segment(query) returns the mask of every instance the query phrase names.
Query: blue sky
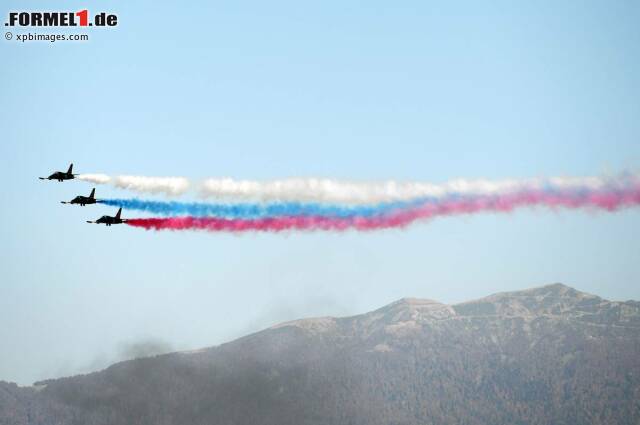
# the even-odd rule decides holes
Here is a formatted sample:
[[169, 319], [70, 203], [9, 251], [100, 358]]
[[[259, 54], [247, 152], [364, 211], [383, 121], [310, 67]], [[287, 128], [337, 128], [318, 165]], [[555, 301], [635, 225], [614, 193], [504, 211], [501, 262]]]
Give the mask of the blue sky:
[[[83, 223], [113, 210], [103, 206], [74, 207], [58, 204], [92, 188], [84, 182], [41, 182], [36, 178], [74, 162], [77, 171], [113, 174], [180, 175], [195, 179], [213, 176], [265, 179], [296, 176], [441, 181], [459, 177], [512, 178], [559, 175], [593, 175], [638, 169], [640, 159], [640, 5], [636, 2], [336, 2], [191, 2], [182, 5], [153, 2], [105, 6], [103, 2], [4, 2], [0, 14], [22, 10], [103, 10], [118, 13], [120, 25], [113, 29], [91, 29], [89, 43], [0, 42], [0, 117], [3, 194], [0, 255], [0, 378], [21, 383], [96, 369], [118, 359], [122, 347], [137, 341], [160, 340], [179, 350], [214, 345], [283, 320], [308, 316], [358, 314], [405, 296], [432, 298], [447, 303], [559, 281], [610, 299], [640, 299], [640, 214], [636, 209], [617, 213], [522, 211], [513, 214], [440, 219], [404, 230], [364, 234], [217, 235], [200, 233], [152, 233], [125, 227], [104, 228]], [[98, 196], [128, 196], [126, 192], [98, 186]], [[39, 33], [72, 31], [38, 29]]]

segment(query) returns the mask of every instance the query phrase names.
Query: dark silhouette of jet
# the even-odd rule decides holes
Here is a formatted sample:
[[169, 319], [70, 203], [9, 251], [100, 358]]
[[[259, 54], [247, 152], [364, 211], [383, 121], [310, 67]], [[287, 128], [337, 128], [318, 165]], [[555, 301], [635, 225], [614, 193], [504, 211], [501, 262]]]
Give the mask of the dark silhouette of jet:
[[56, 171], [48, 177], [39, 177], [39, 179], [44, 180], [57, 180], [61, 182], [65, 180], [69, 180], [74, 179], [75, 175], [75, 174], [72, 173], [73, 164], [70, 164], [70, 165], [67, 172]]
[[87, 223], [98, 224], [105, 224], [106, 226], [110, 226], [113, 224], [119, 224], [124, 223], [128, 220], [124, 219], [121, 219], [121, 212], [122, 208], [120, 208], [115, 216], [116, 217], [108, 216], [106, 215], [101, 217], [97, 220], [95, 221], [87, 221]]
[[61, 201], [62, 204], [78, 204], [82, 206], [84, 206], [87, 204], [95, 204], [97, 201], [95, 197], [95, 188], [93, 188], [89, 196], [88, 197], [79, 195], [75, 197], [75, 198], [68, 202], [64, 201]]

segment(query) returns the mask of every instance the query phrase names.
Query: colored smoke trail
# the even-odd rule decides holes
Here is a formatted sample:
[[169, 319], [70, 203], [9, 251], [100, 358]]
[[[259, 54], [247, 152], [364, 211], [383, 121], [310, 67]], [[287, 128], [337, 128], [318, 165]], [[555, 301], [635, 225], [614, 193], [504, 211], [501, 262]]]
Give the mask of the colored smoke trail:
[[248, 219], [281, 216], [315, 216], [338, 217], [344, 218], [357, 216], [368, 217], [389, 213], [393, 211], [419, 206], [428, 200], [417, 200], [409, 202], [382, 203], [375, 205], [358, 206], [350, 205], [345, 206], [314, 203], [289, 202], [283, 203], [237, 203], [239, 204], [182, 202], [172, 201], [153, 201], [137, 199], [102, 199], [97, 202], [107, 205], [130, 210], [136, 210], [158, 215], [171, 216], [186, 215], [198, 217], [212, 216], [216, 217]]
[[159, 177], [137, 176], [129, 176], [127, 175], [112, 177], [102, 174], [81, 174], [75, 177], [80, 180], [91, 182], [97, 184], [110, 184], [117, 188], [131, 190], [138, 192], [145, 193], [156, 194], [161, 193], [168, 196], [176, 196], [184, 194], [189, 188], [190, 184], [189, 180], [183, 177]]
[[225, 179], [206, 179], [200, 187], [201, 196], [210, 198], [268, 202], [288, 202], [293, 201], [304, 202], [364, 204], [372, 204], [412, 200], [420, 198], [441, 198], [455, 195], [462, 196], [490, 195], [521, 192], [527, 190], [557, 190], [576, 189], [597, 190], [623, 188], [631, 184], [640, 184], [640, 174], [626, 174], [616, 177], [560, 177], [497, 181], [457, 179], [441, 184], [421, 182], [411, 183], [390, 181], [386, 182], [354, 182], [315, 178], [303, 179], [289, 179], [269, 181], [256, 181]]
[[541, 206], [553, 209], [580, 209], [584, 208], [607, 211], [612, 211], [640, 205], [640, 184], [623, 190], [533, 191], [524, 191], [501, 195], [472, 196], [446, 199], [439, 202], [429, 202], [418, 207], [379, 216], [363, 217], [286, 216], [251, 219], [230, 219], [214, 217], [186, 217], [129, 219], [127, 225], [156, 230], [204, 230], [214, 232], [248, 232], [252, 231], [277, 232], [292, 230], [309, 231], [344, 231], [348, 230], [367, 231], [391, 228], [401, 228], [420, 220], [426, 220], [437, 217], [488, 212], [510, 212], [518, 208]]

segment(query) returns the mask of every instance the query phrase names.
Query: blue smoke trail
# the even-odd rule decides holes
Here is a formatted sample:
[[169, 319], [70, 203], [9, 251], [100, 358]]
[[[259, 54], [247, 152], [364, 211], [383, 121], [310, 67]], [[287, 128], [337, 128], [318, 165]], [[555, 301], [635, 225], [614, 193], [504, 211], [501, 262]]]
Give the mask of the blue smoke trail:
[[384, 203], [361, 206], [344, 206], [313, 203], [288, 202], [263, 204], [257, 203], [189, 203], [174, 201], [153, 201], [134, 199], [103, 199], [96, 202], [125, 209], [141, 211], [164, 216], [177, 216], [184, 215], [200, 217], [210, 217], [241, 218], [245, 219], [284, 216], [320, 216], [341, 218], [358, 217], [372, 217], [424, 204], [428, 200], [424, 199]]

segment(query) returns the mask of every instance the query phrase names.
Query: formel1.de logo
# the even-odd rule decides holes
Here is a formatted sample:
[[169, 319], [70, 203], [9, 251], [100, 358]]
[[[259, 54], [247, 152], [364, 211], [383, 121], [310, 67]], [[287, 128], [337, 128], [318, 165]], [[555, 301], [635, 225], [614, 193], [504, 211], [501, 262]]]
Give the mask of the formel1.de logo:
[[118, 22], [117, 15], [105, 12], [101, 12], [91, 15], [87, 9], [74, 12], [9, 12], [7, 21], [5, 22], [5, 26], [14, 27], [78, 27], [76, 26], [85, 27], [89, 26], [104, 27], [112, 27], [117, 26]]

